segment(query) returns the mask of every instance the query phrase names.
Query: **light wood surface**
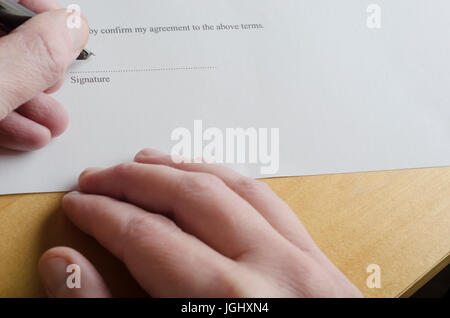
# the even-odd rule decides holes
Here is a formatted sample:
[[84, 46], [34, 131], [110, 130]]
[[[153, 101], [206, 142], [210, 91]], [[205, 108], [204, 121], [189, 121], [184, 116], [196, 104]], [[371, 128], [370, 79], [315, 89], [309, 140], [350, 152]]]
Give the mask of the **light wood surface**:
[[[440, 270], [449, 263], [450, 239], [450, 168], [433, 168], [428, 169], [273, 179], [265, 180], [296, 212], [318, 245], [327, 255], [367, 297], [388, 297], [409, 296]], [[42, 252], [51, 247], [61, 245], [74, 247], [86, 255], [98, 267], [115, 296], [138, 296], [143, 294], [121, 264], [95, 242], [78, 231], [62, 214], [59, 205], [62, 193], [6, 196], [0, 197], [0, 297], [27, 297], [44, 295], [35, 267]], [[369, 274], [365, 271], [370, 263], [381, 266], [381, 279], [382, 285], [380, 289], [369, 289], [365, 284]]]

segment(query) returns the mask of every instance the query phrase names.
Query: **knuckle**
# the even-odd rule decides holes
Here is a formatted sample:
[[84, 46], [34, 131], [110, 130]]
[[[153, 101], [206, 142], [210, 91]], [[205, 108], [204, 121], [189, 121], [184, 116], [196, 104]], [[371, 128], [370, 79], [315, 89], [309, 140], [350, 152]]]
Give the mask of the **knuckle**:
[[122, 227], [120, 235], [121, 239], [121, 251], [122, 257], [125, 262], [133, 251], [132, 247], [138, 247], [142, 244], [141, 241], [146, 241], [148, 236], [150, 232], [149, 229], [148, 222], [145, 217], [140, 215], [131, 217], [126, 224]]
[[180, 185], [182, 193], [197, 193], [208, 192], [224, 185], [223, 181], [217, 177], [213, 175], [204, 173], [194, 173], [190, 174], [186, 174], [181, 178]]
[[135, 174], [138, 167], [136, 163], [128, 162], [130, 163], [123, 163], [118, 165], [113, 168], [113, 173], [117, 175], [120, 178], [127, 178], [131, 175]]
[[43, 77], [46, 83], [50, 85], [52, 84], [64, 75], [66, 66], [65, 61], [64, 54], [58, 50], [52, 40], [50, 35], [44, 32], [38, 32], [32, 39], [31, 41], [26, 41], [28, 53], [35, 58], [38, 62], [39, 70], [40, 74], [39, 75]]
[[172, 233], [182, 231], [173, 221], [161, 215], [153, 214], [142, 214], [133, 216], [123, 225], [120, 235], [122, 243], [122, 256], [126, 263], [126, 261], [135, 256], [136, 251], [143, 251], [151, 249], [154, 242], [160, 239], [161, 233], [168, 232]]
[[235, 186], [238, 191], [241, 192], [252, 194], [263, 193], [271, 192], [272, 191], [270, 187], [265, 183], [261, 181], [252, 179], [247, 177], [243, 177], [236, 181]]
[[10, 110], [8, 106], [6, 105], [4, 105], [0, 104], [0, 122], [6, 118], [9, 114]]
[[251, 294], [246, 285], [246, 282], [241, 279], [241, 277], [249, 277], [248, 273], [242, 273], [240, 268], [236, 264], [234, 267], [220, 268], [216, 269], [215, 281], [217, 286], [220, 286], [220, 290], [219, 295], [225, 298], [243, 298], [247, 297]]
[[145, 237], [149, 231], [148, 224], [148, 220], [144, 217], [140, 215], [141, 216], [135, 216], [131, 217], [129, 221], [125, 224], [123, 231], [123, 233], [125, 240], [123, 241], [127, 242], [134, 241], [136, 237], [137, 238]]
[[161, 231], [167, 231], [171, 232], [176, 231], [182, 231], [173, 221], [162, 215], [156, 214], [143, 214], [131, 217], [125, 225], [123, 231], [124, 236], [128, 242], [143, 238], [148, 238], [148, 236], [153, 234], [152, 228], [156, 227]]

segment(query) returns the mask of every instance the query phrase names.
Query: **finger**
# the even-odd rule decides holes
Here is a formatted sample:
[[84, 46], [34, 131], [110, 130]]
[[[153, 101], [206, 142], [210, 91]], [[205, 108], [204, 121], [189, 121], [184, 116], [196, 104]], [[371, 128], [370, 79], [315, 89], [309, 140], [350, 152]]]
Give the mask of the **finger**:
[[62, 9], [61, 10], [42, 13], [31, 19], [8, 35], [0, 38], [0, 67], [2, 74], [0, 81], [0, 120], [4, 119], [10, 112], [57, 83], [64, 74], [67, 66], [75, 60], [88, 40], [89, 29], [87, 23], [83, 17], [80, 28], [68, 28], [66, 23], [69, 13]]
[[217, 297], [222, 295], [221, 284], [223, 279], [236, 272], [234, 263], [230, 260], [219, 254], [194, 237], [183, 232], [171, 221], [163, 216], [147, 212], [133, 205], [102, 196], [84, 194], [75, 192], [65, 196], [63, 200], [63, 207], [66, 214], [73, 223], [83, 231], [92, 236], [126, 264], [132, 275], [149, 294], [154, 297], [195, 297], [204, 296]]
[[[55, 0], [16, 0], [14, 1], [18, 2], [32, 11], [36, 13], [41, 13], [47, 11], [57, 10], [62, 8], [62, 6]], [[64, 82], [64, 78], [62, 78], [55, 84], [44, 92], [48, 94], [54, 93], [55, 92], [61, 87]]]
[[46, 11], [57, 10], [61, 8], [61, 5], [55, 0], [13, 0], [15, 1], [34, 12], [37, 13], [45, 12]]
[[49, 129], [53, 138], [54, 137], [61, 135], [67, 127], [69, 119], [68, 113], [60, 103], [47, 94], [41, 93], [34, 98], [17, 109], [17, 112], [27, 118]]
[[152, 149], [146, 149], [136, 154], [135, 161], [141, 163], [163, 165], [186, 171], [208, 173], [216, 176], [225, 182], [224, 183], [248, 202], [283, 236], [296, 246], [304, 250], [309, 250], [316, 247], [315, 245], [301, 222], [285, 202], [280, 199], [270, 188], [267, 184], [244, 176], [224, 166], [214, 164], [181, 162], [181, 160], [176, 160], [171, 156]]
[[277, 239], [276, 233], [254, 208], [232, 191], [221, 181], [212, 175], [186, 172], [163, 166], [130, 163], [99, 171], [86, 170], [80, 177], [79, 184], [82, 192], [93, 194], [107, 195], [139, 206], [149, 211], [165, 214], [174, 220], [181, 229], [195, 236], [210, 246], [226, 256], [235, 259], [261, 248], [261, 241], [266, 241], [270, 244]]
[[12, 112], [8, 117], [0, 122], [0, 147], [21, 151], [30, 151], [42, 148], [51, 141], [51, 134], [49, 129], [21, 115], [16, 112]]
[[41, 278], [48, 296], [54, 298], [102, 298], [111, 297], [111, 294], [101, 276], [92, 264], [82, 255], [78, 252], [70, 248], [64, 247], [57, 247], [49, 250], [42, 255], [38, 267]]
[[65, 80], [63, 76], [62, 78], [59, 79], [54, 85], [47, 89], [45, 91], [46, 94], [51, 94], [59, 90], [63, 85]]

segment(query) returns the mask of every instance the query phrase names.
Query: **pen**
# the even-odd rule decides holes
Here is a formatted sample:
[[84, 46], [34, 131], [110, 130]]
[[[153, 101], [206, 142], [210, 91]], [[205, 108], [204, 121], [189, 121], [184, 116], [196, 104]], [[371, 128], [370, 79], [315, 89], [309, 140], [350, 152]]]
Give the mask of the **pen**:
[[[37, 14], [28, 9], [11, 0], [0, 0], [0, 29], [7, 33], [11, 32], [11, 31], [19, 26], [24, 23], [31, 18]], [[87, 51], [85, 48], [80, 54], [76, 60], [87, 60], [94, 53]]]

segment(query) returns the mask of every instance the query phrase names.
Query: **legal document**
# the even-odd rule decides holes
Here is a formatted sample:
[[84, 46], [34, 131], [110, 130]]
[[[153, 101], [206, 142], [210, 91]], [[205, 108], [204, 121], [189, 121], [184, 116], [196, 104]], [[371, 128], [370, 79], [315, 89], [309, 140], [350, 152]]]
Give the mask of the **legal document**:
[[450, 2], [446, 0], [403, 0], [389, 1], [329, 0], [134, 0], [72, 0], [61, 2], [66, 6], [76, 3], [90, 22], [90, 38], [88, 49], [96, 54], [85, 61], [77, 61], [68, 69], [65, 84], [54, 96], [68, 108], [71, 120], [69, 130], [44, 149], [29, 154], [0, 150], [0, 194], [70, 190], [76, 183], [78, 174], [88, 166], [104, 167], [132, 160], [136, 151], [148, 147], [192, 158], [204, 157], [208, 160], [225, 164], [250, 177], [268, 177], [344, 173], [450, 165]]

